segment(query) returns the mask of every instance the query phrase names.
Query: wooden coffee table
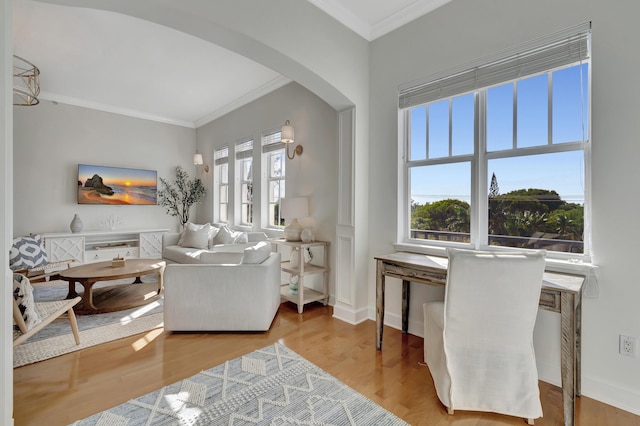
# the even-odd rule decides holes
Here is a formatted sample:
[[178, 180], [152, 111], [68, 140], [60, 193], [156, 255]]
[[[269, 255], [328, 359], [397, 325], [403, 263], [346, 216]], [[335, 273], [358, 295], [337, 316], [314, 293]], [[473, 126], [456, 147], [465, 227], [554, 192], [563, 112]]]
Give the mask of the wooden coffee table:
[[[80, 283], [84, 288], [81, 302], [74, 307], [74, 311], [78, 314], [94, 314], [124, 310], [150, 303], [160, 297], [162, 289], [162, 278], [166, 262], [158, 259], [126, 259], [124, 267], [113, 267], [111, 261], [92, 263], [82, 265], [64, 270], [59, 273], [61, 279], [69, 282], [69, 292], [67, 298], [77, 297], [75, 282]], [[123, 284], [93, 289], [94, 284], [98, 282], [116, 280], [135, 277], [136, 279], [132, 285]], [[139, 277], [150, 274], [157, 274], [158, 283], [142, 283]]]

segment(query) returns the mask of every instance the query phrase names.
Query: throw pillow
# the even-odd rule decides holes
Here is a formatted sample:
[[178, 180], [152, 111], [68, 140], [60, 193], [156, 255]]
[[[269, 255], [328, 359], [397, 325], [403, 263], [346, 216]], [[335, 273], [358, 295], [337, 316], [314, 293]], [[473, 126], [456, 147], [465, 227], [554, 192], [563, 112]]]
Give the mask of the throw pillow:
[[228, 227], [225, 225], [219, 228], [219, 230], [215, 237], [213, 238], [212, 245], [225, 244], [230, 244], [234, 242], [236, 237]]
[[235, 232], [231, 234], [234, 235], [235, 235], [234, 242], [236, 244], [240, 244], [247, 243], [248, 241], [248, 236], [246, 232]]
[[200, 224], [196, 224], [189, 222], [187, 222], [184, 226], [179, 240], [177, 244], [177, 245], [185, 247], [183, 245], [185, 236], [188, 230], [191, 231], [196, 231], [201, 229], [204, 228], [210, 227], [209, 223], [201, 225]]
[[271, 243], [266, 241], [262, 241], [251, 247], [247, 247], [244, 251], [244, 255], [241, 263], [250, 264], [257, 264], [261, 263], [265, 260], [270, 256], [272, 250]]
[[46, 251], [44, 247], [43, 240], [40, 235], [31, 235], [14, 239], [10, 252], [9, 258], [10, 268], [13, 271], [28, 269], [33, 269], [47, 264], [48, 260]]
[[220, 228], [213, 225], [209, 227], [208, 244], [208, 248], [210, 249], [212, 248], [214, 244], [213, 243], [214, 239], [218, 233]]
[[207, 249], [209, 242], [209, 225], [207, 224], [200, 227], [194, 226], [187, 226], [179, 243], [180, 247], [185, 247], [203, 249]]
[[27, 329], [28, 330], [32, 328], [41, 321], [35, 309], [35, 302], [33, 294], [33, 289], [28, 278], [21, 274], [13, 274], [13, 296], [21, 313]]

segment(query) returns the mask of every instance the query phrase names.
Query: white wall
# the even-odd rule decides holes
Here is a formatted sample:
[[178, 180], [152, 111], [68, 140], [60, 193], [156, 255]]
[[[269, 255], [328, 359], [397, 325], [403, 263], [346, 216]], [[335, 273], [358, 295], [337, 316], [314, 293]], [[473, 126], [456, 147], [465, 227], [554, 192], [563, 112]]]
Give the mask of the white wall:
[[[162, 228], [177, 229], [179, 223], [177, 218], [167, 215], [163, 207], [142, 205], [134, 206], [77, 205], [77, 167], [78, 163], [157, 170], [159, 176], [173, 181], [176, 166], [180, 165], [193, 177], [195, 172], [192, 160], [195, 149], [196, 131], [192, 129], [52, 102], [43, 100], [37, 107], [14, 108], [14, 169], [13, 182], [14, 236], [46, 232], [68, 232], [71, 219], [77, 213], [83, 221], [84, 230], [99, 230], [103, 221], [110, 215], [116, 215], [124, 221], [120, 228]], [[163, 188], [158, 179], [158, 189]]]
[[[397, 220], [395, 206], [399, 199], [397, 192], [397, 111], [398, 85], [453, 67], [550, 33], [587, 21], [593, 22], [592, 61], [593, 221], [594, 262], [600, 267], [597, 273], [600, 286], [600, 298], [583, 301], [583, 394], [640, 414], [640, 358], [629, 358], [618, 354], [618, 334], [640, 337], [640, 318], [638, 307], [640, 292], [636, 277], [638, 231], [635, 225], [640, 204], [635, 190], [640, 177], [637, 161], [640, 154], [640, 145], [637, 141], [640, 130], [640, 105], [637, 100], [640, 84], [637, 75], [640, 63], [636, 45], [640, 35], [637, 19], [640, 14], [640, 3], [634, 0], [617, 1], [613, 3], [596, 0], [539, 0], [534, 2], [521, 0], [456, 0], [374, 42], [371, 46], [371, 166], [370, 221], [370, 257], [393, 251], [392, 243], [396, 241]], [[535, 346], [541, 378], [559, 385], [559, 315], [541, 310], [536, 325]], [[422, 336], [421, 302], [434, 295], [422, 286], [413, 285], [409, 332]], [[400, 316], [400, 283], [389, 280], [388, 317]], [[375, 265], [369, 261], [369, 306], [374, 306]]]
[[[301, 226], [312, 226], [316, 239], [335, 243], [338, 184], [337, 162], [338, 150], [338, 114], [331, 106], [302, 86], [293, 82], [204, 126], [197, 129], [197, 145], [206, 165], [213, 165], [214, 149], [229, 146], [231, 180], [237, 180], [234, 176], [233, 152], [235, 142], [240, 139], [253, 138], [254, 149], [253, 166], [253, 178], [255, 183], [267, 172], [261, 168], [261, 134], [266, 131], [279, 131], [285, 120], [290, 120], [295, 132], [295, 145], [303, 145], [303, 154], [291, 160], [286, 159], [286, 197], [308, 196], [310, 217], [300, 220]], [[201, 175], [207, 189], [207, 198], [198, 206], [197, 217], [200, 223], [214, 221], [212, 188], [213, 184], [214, 166], [209, 172]], [[259, 184], [254, 192], [254, 230], [260, 229], [261, 220], [260, 207], [263, 202]], [[331, 254], [331, 270], [335, 271], [333, 258]], [[333, 290], [333, 272], [329, 287]]]

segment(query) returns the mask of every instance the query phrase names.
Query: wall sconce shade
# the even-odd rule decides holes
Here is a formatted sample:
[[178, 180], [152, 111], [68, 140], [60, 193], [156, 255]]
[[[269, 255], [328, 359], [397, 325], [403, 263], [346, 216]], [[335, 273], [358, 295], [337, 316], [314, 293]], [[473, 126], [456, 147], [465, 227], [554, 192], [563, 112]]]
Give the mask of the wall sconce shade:
[[[193, 162], [195, 166], [203, 165], [203, 159], [202, 154], [201, 154], [196, 151], [193, 158]], [[208, 165], [204, 165], [203, 170], [203, 171], [208, 173], [209, 171], [209, 167]]]
[[294, 129], [291, 125], [289, 120], [286, 120], [284, 125], [281, 130], [281, 141], [287, 145], [287, 157], [290, 159], [294, 159], [296, 155], [301, 155], [303, 151], [303, 147], [301, 145], [297, 145], [294, 149], [293, 155], [290, 155], [289, 150], [289, 146], [294, 143]]
[[308, 203], [308, 199], [305, 197], [298, 197], [296, 198], [282, 198], [281, 201], [282, 216], [286, 219], [292, 219], [290, 224], [284, 228], [285, 239], [288, 241], [301, 241], [300, 235], [303, 229], [296, 219], [309, 216]]

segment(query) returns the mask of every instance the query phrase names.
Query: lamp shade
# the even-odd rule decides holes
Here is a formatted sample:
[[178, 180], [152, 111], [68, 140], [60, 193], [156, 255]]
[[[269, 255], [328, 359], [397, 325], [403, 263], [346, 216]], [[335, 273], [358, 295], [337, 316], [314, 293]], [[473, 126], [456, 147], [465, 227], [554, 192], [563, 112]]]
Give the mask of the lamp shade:
[[293, 219], [305, 217], [309, 216], [308, 203], [308, 199], [305, 197], [297, 197], [295, 198], [282, 198], [281, 200], [282, 216], [286, 219]]
[[203, 159], [202, 154], [198, 153], [196, 153], [195, 155], [194, 153], [193, 161], [194, 165], [202, 165], [203, 163]]
[[289, 120], [286, 120], [285, 124], [286, 125], [282, 126], [281, 133], [281, 141], [288, 144], [294, 142], [294, 129], [290, 124]]

